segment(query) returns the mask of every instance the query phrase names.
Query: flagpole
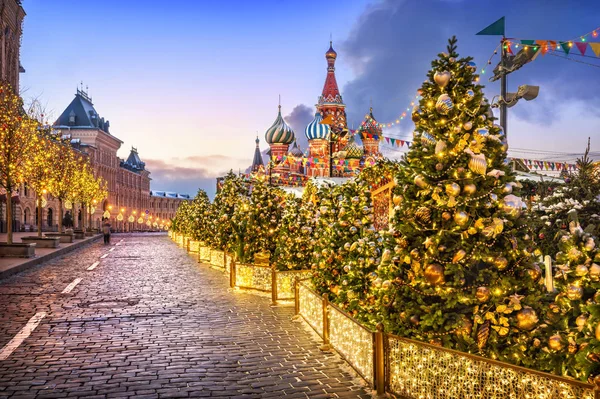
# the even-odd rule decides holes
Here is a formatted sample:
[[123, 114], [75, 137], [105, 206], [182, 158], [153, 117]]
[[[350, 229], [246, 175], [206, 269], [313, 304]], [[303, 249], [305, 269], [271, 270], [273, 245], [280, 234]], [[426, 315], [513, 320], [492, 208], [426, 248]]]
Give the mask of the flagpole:
[[501, 62], [502, 66], [501, 87], [501, 95], [502, 101], [500, 101], [500, 124], [502, 127], [507, 141], [507, 79], [506, 66], [507, 50], [505, 44], [505, 36], [503, 35], [501, 42]]

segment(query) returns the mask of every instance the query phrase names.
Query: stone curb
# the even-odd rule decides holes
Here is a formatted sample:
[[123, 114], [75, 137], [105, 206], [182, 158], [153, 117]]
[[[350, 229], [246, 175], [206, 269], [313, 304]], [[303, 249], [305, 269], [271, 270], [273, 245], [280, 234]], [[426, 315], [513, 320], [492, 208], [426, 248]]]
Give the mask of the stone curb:
[[67, 247], [60, 248], [53, 252], [39, 257], [33, 258], [21, 264], [15, 266], [7, 270], [0, 272], [0, 280], [5, 279], [12, 275], [31, 268], [53, 259], [69, 253], [82, 247], [92, 243], [102, 237], [101, 233], [91, 237], [90, 237]]

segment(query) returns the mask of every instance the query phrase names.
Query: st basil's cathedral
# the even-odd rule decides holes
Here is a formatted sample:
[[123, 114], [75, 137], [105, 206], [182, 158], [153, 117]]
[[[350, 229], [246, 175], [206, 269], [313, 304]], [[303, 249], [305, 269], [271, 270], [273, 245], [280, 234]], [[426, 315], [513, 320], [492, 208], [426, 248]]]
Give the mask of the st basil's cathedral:
[[[378, 144], [383, 130], [373, 116], [372, 109], [358, 129], [354, 131], [347, 129], [346, 107], [339, 90], [335, 74], [335, 62], [338, 56], [331, 43], [325, 55], [327, 63], [327, 73], [323, 89], [317, 103], [314, 118], [303, 131], [308, 140], [308, 149], [303, 151], [296, 143], [296, 134], [283, 118], [280, 104], [275, 122], [265, 131], [265, 140], [269, 146], [270, 162], [265, 167], [260, 153], [258, 137], [256, 141], [256, 147], [251, 169], [253, 173], [269, 173], [275, 177], [274, 182], [281, 185], [301, 185], [312, 177], [353, 177], [365, 166], [373, 164], [381, 157]], [[362, 146], [355, 141], [356, 136], [360, 137]]]

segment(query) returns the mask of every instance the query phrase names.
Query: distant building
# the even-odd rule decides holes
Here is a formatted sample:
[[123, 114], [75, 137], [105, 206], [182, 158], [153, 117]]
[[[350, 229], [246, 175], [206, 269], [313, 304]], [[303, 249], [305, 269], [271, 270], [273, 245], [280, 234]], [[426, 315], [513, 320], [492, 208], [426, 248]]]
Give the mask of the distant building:
[[[307, 125], [304, 132], [308, 140], [308, 149], [304, 152], [297, 146], [295, 133], [282, 117], [280, 104], [276, 120], [265, 132], [265, 139], [270, 148], [270, 154], [273, 161], [272, 179], [275, 184], [296, 186], [304, 184], [309, 177], [350, 177], [355, 175], [366, 165], [373, 164], [381, 155], [378, 147], [382, 132], [380, 124], [374, 119], [372, 108], [358, 129], [354, 132], [347, 129], [346, 108], [338, 87], [335, 74], [335, 63], [337, 55], [330, 41], [330, 46], [325, 55], [327, 63], [327, 73], [322, 92], [315, 106], [316, 110], [314, 119]], [[257, 161], [258, 141], [252, 166], [252, 173], [260, 172]], [[360, 136], [361, 146], [354, 139]]]
[[19, 72], [26, 72], [20, 63], [20, 51], [22, 31], [22, 23], [25, 16], [25, 12], [21, 4], [21, 0], [1, 0], [0, 5], [0, 80], [4, 80], [11, 84], [17, 93], [19, 90]]

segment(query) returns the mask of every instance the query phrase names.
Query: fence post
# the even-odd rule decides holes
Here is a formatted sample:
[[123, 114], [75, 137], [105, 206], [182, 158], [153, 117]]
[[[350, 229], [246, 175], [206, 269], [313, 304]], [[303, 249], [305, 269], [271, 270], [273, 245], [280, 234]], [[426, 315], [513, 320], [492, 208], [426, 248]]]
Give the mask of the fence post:
[[190, 250], [190, 245], [191, 239], [187, 239], [186, 248], [186, 250], [189, 254]]
[[271, 281], [272, 287], [271, 294], [272, 304], [271, 302], [272, 307], [277, 305], [277, 299], [278, 295], [277, 288], [277, 273], [275, 265], [271, 265], [271, 277], [272, 283]]
[[375, 388], [377, 396], [385, 394], [385, 364], [384, 341], [384, 331], [383, 324], [379, 323], [376, 327], [375, 338], [375, 349], [374, 353], [375, 361]]
[[299, 287], [299, 278], [295, 276], [294, 281], [294, 315], [292, 318], [293, 321], [297, 321], [301, 319], [300, 314], [300, 308]]
[[223, 268], [226, 268], [226, 259], [227, 261], [226, 255], [226, 251], [227, 250], [223, 249]]
[[328, 352], [331, 351], [331, 348], [329, 336], [329, 327], [328, 306], [329, 308], [328, 294], [324, 292], [323, 296], [322, 306], [323, 304], [323, 345], [321, 345], [319, 349], [322, 351]]
[[231, 288], [235, 288], [236, 282], [236, 263], [235, 259], [232, 259], [231, 263], [230, 272], [230, 286]]

